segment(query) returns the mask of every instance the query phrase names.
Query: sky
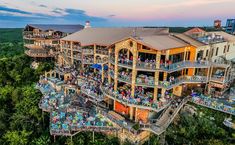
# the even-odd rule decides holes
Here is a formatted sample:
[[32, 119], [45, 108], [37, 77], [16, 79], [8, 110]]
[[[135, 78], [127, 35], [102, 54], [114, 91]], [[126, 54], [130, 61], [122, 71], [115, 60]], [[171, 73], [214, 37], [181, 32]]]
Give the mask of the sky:
[[226, 18], [235, 18], [235, 0], [0, 0], [0, 28], [11, 27], [23, 27], [27, 24], [85, 24], [85, 21], [89, 20], [91, 22], [91, 26], [96, 27], [110, 27], [133, 26], [212, 26], [215, 19], [220, 19], [225, 26]]

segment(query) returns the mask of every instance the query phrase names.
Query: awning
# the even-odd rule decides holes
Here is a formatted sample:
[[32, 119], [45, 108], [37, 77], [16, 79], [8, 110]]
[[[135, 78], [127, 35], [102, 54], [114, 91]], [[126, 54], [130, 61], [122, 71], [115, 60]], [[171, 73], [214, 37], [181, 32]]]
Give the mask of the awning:
[[91, 65], [91, 68], [98, 69], [98, 70], [102, 70], [102, 66], [99, 64], [95, 64]]
[[[98, 69], [98, 70], [102, 70], [102, 65], [98, 64], [95, 64], [91, 65], [91, 68]], [[105, 70], [108, 70], [108, 66], [106, 65], [105, 64], [103, 69]]]

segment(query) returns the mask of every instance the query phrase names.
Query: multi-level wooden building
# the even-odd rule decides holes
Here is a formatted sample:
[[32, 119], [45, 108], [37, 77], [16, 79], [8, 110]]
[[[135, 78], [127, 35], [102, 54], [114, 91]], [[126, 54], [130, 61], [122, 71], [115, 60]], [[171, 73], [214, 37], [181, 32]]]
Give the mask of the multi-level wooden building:
[[33, 24], [28, 24], [24, 29], [23, 33], [24, 45], [26, 49], [25, 52], [27, 55], [33, 58], [50, 58], [55, 57], [55, 52], [56, 52], [59, 45], [59, 40], [64, 37], [75, 32], [82, 30], [84, 27], [81, 25], [51, 25]]
[[[97, 106], [101, 105], [110, 111], [107, 116], [111, 115], [110, 120], [122, 129], [119, 133], [120, 137], [138, 137], [132, 140], [140, 141], [149, 136], [150, 132], [152, 132], [159, 135], [164, 132], [180, 109], [187, 101], [187, 96], [194, 94], [195, 92], [203, 94], [212, 94], [213, 97], [222, 96], [229, 87], [232, 80], [231, 71], [231, 64], [223, 59], [233, 48], [235, 42], [234, 37], [222, 32], [206, 32], [198, 28], [189, 31], [183, 34], [175, 34], [169, 33], [169, 30], [165, 28], [91, 28], [89, 27], [60, 39], [60, 44], [59, 55], [56, 61], [58, 67], [64, 69], [62, 74], [60, 70], [49, 72], [50, 76], [62, 76], [66, 82], [72, 82], [75, 77], [80, 87], [75, 87], [79, 93], [94, 101]], [[101, 75], [100, 82], [96, 83], [96, 78], [88, 77], [90, 75], [84, 75], [85, 81], [81, 81], [79, 74], [76, 76], [75, 71], [85, 70], [92, 73], [99, 71]], [[184, 98], [176, 108], [170, 102], [176, 98]], [[140, 128], [137, 133], [130, 131], [134, 123], [140, 123]], [[71, 67], [73, 68], [71, 72], [65, 70]], [[127, 122], [120, 124], [120, 120]]]

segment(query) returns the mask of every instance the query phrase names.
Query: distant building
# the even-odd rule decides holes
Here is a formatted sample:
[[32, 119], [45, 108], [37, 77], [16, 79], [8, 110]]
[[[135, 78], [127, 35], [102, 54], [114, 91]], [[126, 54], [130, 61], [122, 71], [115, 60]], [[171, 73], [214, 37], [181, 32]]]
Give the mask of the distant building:
[[226, 32], [230, 34], [235, 34], [235, 19], [227, 19], [226, 28]]
[[221, 28], [221, 20], [215, 20], [214, 23], [214, 28], [218, 29]]

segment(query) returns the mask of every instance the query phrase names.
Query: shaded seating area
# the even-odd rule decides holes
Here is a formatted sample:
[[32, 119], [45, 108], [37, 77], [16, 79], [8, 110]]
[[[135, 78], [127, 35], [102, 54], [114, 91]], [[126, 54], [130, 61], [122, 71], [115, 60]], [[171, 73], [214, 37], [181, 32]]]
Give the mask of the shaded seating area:
[[52, 111], [50, 115], [51, 116], [50, 121], [50, 126], [51, 134], [58, 134], [62, 135], [74, 132], [86, 130], [84, 131], [108, 131], [115, 130], [115, 128], [112, 123], [109, 119], [99, 113], [93, 112], [86, 112], [81, 110], [65, 111], [61, 111]]
[[[65, 95], [63, 91], [64, 90], [56, 91], [55, 87], [56, 87], [56, 83], [57, 84], [62, 82], [55, 78], [45, 78], [49, 80], [42, 83], [37, 83], [36, 88], [38, 88], [41, 92], [43, 95], [43, 96], [40, 101], [39, 106], [43, 111], [47, 111], [48, 112], [51, 110], [59, 109], [68, 107], [70, 105], [71, 97], [73, 94], [74, 96], [74, 92], [69, 91], [68, 94]], [[52, 88], [53, 83], [55, 86], [53, 87]]]
[[200, 105], [213, 109], [226, 113], [233, 115], [235, 115], [235, 107], [233, 106], [228, 105], [230, 104], [224, 104], [226, 103], [218, 99], [212, 98], [208, 96], [196, 94], [192, 94], [192, 102], [197, 104]]

